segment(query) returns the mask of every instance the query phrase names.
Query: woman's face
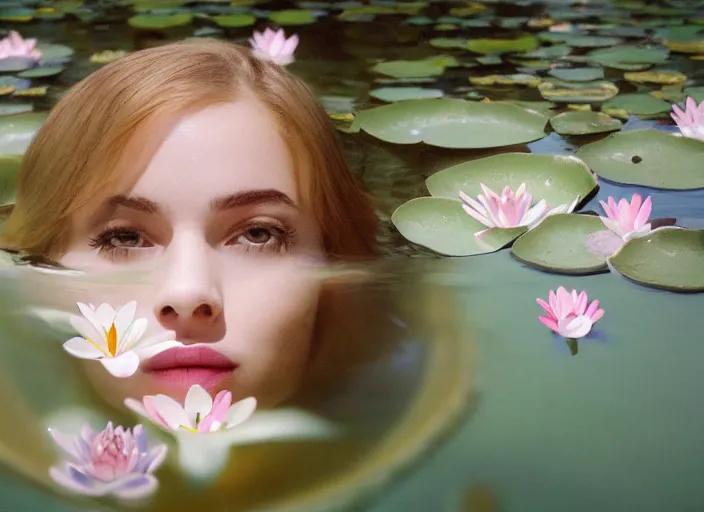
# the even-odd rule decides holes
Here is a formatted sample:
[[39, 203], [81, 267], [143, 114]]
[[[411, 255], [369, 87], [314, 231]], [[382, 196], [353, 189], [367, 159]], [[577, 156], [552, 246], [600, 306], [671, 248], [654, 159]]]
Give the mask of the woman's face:
[[[172, 330], [187, 349], [176, 348], [158, 360], [147, 361], [133, 377], [121, 380], [110, 376], [98, 362], [85, 361], [86, 371], [97, 390], [111, 402], [121, 404], [124, 398], [163, 393], [181, 400], [190, 386], [199, 383], [213, 394], [227, 388], [235, 400], [254, 395], [264, 407], [278, 404], [294, 392], [306, 367], [318, 299], [318, 281], [306, 269], [323, 261], [320, 231], [308, 204], [301, 201], [290, 153], [266, 107], [251, 95], [235, 102], [208, 107], [176, 122], [135, 184], [116, 190], [108, 199], [86, 206], [73, 217], [70, 249], [60, 260], [61, 264], [90, 273], [147, 267], [150, 287], [137, 287], [120, 297], [92, 296], [90, 291], [77, 299], [95, 305], [106, 301], [116, 308], [131, 300], [137, 301], [137, 316], [149, 319], [148, 334]], [[220, 354], [228, 364], [214, 363]]]

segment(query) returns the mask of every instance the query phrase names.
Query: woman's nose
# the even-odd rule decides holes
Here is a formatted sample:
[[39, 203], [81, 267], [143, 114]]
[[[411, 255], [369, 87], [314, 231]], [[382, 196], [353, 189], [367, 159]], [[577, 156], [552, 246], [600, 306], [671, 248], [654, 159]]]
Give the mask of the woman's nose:
[[209, 249], [204, 243], [192, 240], [179, 244], [173, 241], [165, 253], [164, 274], [155, 307], [154, 315], [164, 328], [175, 331], [178, 341], [187, 341], [198, 342], [215, 341], [221, 338], [224, 322], [222, 315], [222, 299], [215, 266], [210, 262]]

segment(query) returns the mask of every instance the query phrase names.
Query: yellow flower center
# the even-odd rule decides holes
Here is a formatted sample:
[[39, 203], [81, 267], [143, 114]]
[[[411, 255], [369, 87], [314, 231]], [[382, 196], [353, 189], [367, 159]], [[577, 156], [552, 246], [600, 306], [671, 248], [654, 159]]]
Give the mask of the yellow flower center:
[[107, 334], [107, 344], [108, 350], [113, 357], [116, 355], [117, 347], [117, 334], [115, 326], [113, 322]]

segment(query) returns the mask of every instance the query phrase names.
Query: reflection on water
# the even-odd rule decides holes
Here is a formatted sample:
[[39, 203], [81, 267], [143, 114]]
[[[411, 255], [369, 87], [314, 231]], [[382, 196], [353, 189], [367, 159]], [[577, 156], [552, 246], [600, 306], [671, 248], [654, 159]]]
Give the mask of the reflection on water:
[[[343, 504], [365, 496], [439, 440], [439, 435], [458, 422], [474, 382], [471, 334], [456, 313], [452, 290], [424, 283], [414, 272], [341, 268], [309, 273], [308, 280], [321, 281], [328, 292], [320, 299], [344, 304], [334, 320], [328, 339], [320, 340], [300, 387], [286, 401], [269, 410], [262, 409], [240, 427], [234, 427], [229, 441], [218, 432], [204, 435], [219, 441], [191, 443], [194, 437], [182, 432], [171, 434], [127, 410], [109, 396], [123, 383], [111, 378], [98, 362], [73, 359], [61, 347], [71, 334], [65, 316], [75, 313], [75, 301], [124, 296], [150, 287], [150, 272], [97, 275], [39, 271], [24, 265], [3, 268], [0, 358], [0, 382], [4, 391], [0, 398], [0, 455], [6, 468], [21, 475], [28, 486], [39, 486], [33, 493], [24, 485], [12, 488], [30, 501], [44, 495], [66, 496], [48, 477], [47, 469], [61, 460], [46, 428], [70, 434], [86, 422], [99, 432], [110, 421], [128, 428], [143, 422], [151, 446], [164, 442], [170, 450], [166, 463], [155, 473], [162, 487], [148, 506], [154, 511], [196, 507], [208, 510], [258, 510], [285, 505], [285, 510], [329, 510], [331, 503]], [[120, 502], [102, 500], [107, 510], [123, 510]], [[196, 471], [196, 464], [211, 462], [211, 471]], [[229, 456], [219, 466], [214, 459], [229, 449]], [[101, 372], [100, 381], [91, 372]]]

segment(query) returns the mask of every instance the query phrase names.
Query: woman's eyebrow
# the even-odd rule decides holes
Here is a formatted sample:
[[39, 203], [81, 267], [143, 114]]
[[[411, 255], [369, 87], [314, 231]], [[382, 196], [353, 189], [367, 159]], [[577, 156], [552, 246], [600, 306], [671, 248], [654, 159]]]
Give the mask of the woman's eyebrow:
[[262, 189], [258, 190], [251, 190], [225, 196], [214, 199], [211, 203], [212, 210], [223, 210], [247, 206], [262, 204], [283, 204], [293, 208], [297, 208], [296, 204], [289, 196], [282, 192], [274, 189]]
[[113, 208], [120, 207], [120, 206], [151, 214], [155, 214], [159, 212], [159, 208], [157, 204], [150, 200], [140, 196], [130, 197], [123, 195], [112, 196], [108, 201], [108, 204]]

